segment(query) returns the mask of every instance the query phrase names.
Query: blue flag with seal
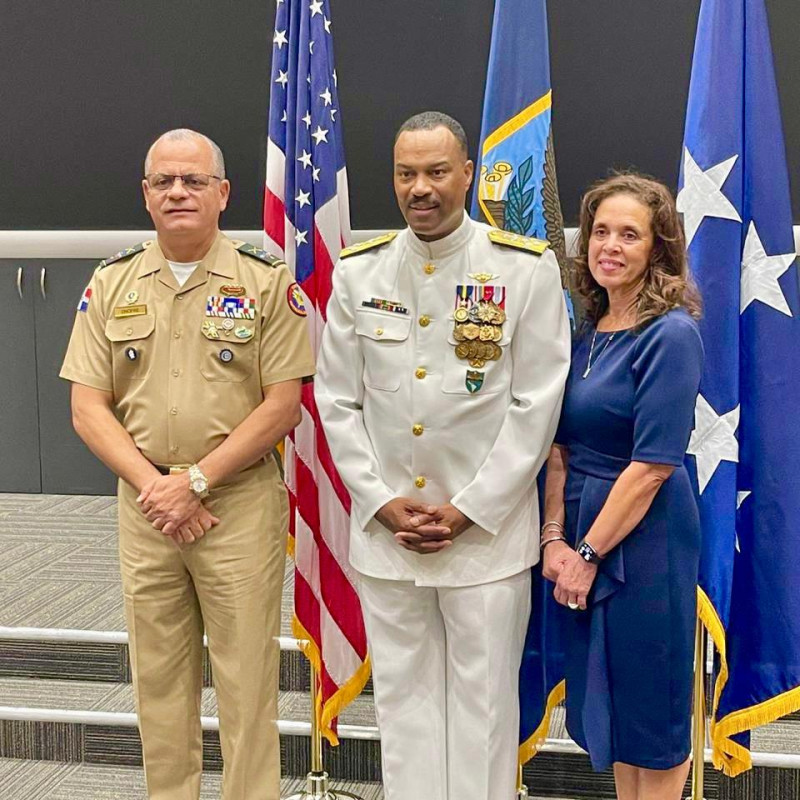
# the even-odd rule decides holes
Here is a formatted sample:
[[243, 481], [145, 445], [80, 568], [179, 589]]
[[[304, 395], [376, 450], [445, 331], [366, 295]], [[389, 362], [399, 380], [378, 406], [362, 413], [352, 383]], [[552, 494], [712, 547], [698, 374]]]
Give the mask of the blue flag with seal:
[[690, 472], [694, 475], [703, 531], [698, 611], [718, 650], [717, 673], [711, 727], [714, 765], [733, 776], [751, 767], [749, 730], [800, 708], [800, 472], [800, 300], [787, 166], [765, 0], [703, 0], [700, 11], [686, 118], [678, 208], [683, 213], [691, 268], [704, 296], [704, 316], [700, 324], [707, 356], [687, 458]]
[[[561, 266], [563, 284], [568, 287], [562, 216], [557, 186], [551, 122], [552, 97], [550, 79], [546, 0], [496, 0], [483, 111], [477, 182], [473, 197], [472, 216], [493, 226], [520, 234], [548, 240]], [[547, 736], [551, 711], [564, 699], [563, 654], [559, 639], [560, 608], [552, 598], [552, 585], [543, 579], [540, 569], [533, 569], [532, 610], [520, 675], [521, 730], [520, 735], [520, 764], [530, 759]], [[569, 294], [565, 292], [571, 319], [573, 315]]]

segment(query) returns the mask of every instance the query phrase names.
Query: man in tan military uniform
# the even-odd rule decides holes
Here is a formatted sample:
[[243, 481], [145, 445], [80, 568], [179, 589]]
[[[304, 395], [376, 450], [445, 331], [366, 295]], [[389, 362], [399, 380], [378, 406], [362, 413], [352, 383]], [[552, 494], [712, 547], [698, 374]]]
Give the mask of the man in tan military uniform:
[[218, 701], [226, 800], [278, 800], [280, 764], [277, 725], [278, 634], [288, 512], [286, 491], [271, 450], [300, 419], [300, 381], [314, 372], [302, 298], [286, 265], [253, 246], [231, 241], [219, 232], [218, 221], [230, 193], [221, 153], [210, 139], [183, 129], [162, 135], [147, 154], [144, 194], [158, 237], [101, 263], [82, 297], [61, 376], [72, 382], [73, 422], [81, 438], [118, 476], [121, 572], [148, 791], [151, 800], [198, 800], [202, 765], [200, 711], [203, 632], [207, 633]]

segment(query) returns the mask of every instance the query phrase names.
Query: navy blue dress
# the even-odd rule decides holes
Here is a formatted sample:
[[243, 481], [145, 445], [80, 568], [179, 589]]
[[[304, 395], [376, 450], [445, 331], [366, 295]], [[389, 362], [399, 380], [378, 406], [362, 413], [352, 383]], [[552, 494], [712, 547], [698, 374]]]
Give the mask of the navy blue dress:
[[593, 330], [576, 340], [557, 442], [569, 448], [565, 495], [567, 537], [574, 545], [587, 534], [619, 474], [632, 460], [675, 466], [675, 470], [661, 487], [643, 520], [602, 562], [585, 611], [565, 614], [567, 728], [573, 739], [589, 752], [594, 769], [603, 770], [615, 762], [653, 769], [667, 769], [682, 763], [689, 756], [696, 596], [700, 542], [699, 517], [690, 480], [683, 463], [694, 419], [694, 410], [702, 369], [703, 347], [696, 323], [682, 308], [657, 318], [638, 331], [619, 331], [609, 343], [610, 333], [597, 333], [591, 372], [584, 378]]

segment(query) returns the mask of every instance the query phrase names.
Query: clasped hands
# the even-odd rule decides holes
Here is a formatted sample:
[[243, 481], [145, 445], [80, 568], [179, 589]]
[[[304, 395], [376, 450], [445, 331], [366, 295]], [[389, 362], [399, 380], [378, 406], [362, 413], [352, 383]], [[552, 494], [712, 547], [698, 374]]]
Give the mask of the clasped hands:
[[543, 561], [543, 574], [545, 578], [555, 583], [554, 596], [557, 602], [566, 606], [570, 604], [577, 605], [579, 609], [585, 610], [587, 606], [587, 597], [596, 577], [597, 571], [597, 566], [586, 561], [565, 542], [558, 541], [550, 543], [544, 550]]
[[144, 486], [137, 499], [141, 511], [153, 527], [172, 539], [176, 544], [191, 543], [203, 537], [209, 529], [221, 521], [210, 512], [190, 489], [188, 471], [174, 475], [160, 476], [152, 480]]
[[437, 506], [402, 497], [397, 497], [387, 503], [376, 512], [375, 517], [382, 525], [392, 532], [398, 544], [408, 550], [422, 554], [430, 554], [439, 552], [451, 546], [454, 539], [474, 523], [454, 506], [448, 503]]

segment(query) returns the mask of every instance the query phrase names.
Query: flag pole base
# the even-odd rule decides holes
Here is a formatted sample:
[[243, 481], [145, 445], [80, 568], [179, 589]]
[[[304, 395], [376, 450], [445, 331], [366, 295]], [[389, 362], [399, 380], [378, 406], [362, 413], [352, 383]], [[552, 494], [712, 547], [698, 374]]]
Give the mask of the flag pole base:
[[516, 800], [529, 800], [529, 794], [527, 786], [523, 784], [518, 787], [516, 796]]
[[364, 800], [360, 796], [344, 791], [337, 790], [329, 788], [329, 778], [327, 772], [315, 772], [313, 771], [308, 773], [306, 780], [306, 788], [303, 792], [295, 793], [284, 800], [343, 800], [348, 797], [351, 800]]

